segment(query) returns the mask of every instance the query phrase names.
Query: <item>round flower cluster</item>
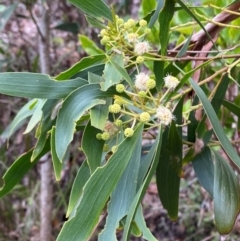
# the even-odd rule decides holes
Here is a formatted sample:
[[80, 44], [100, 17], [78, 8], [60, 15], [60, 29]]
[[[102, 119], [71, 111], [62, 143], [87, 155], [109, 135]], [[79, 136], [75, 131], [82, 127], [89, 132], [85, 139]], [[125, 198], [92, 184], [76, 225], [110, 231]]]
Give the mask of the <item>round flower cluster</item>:
[[152, 31], [147, 27], [147, 21], [143, 19], [139, 21], [139, 26], [134, 19], [129, 19], [125, 22], [122, 18], [115, 16], [114, 22], [110, 22], [106, 28], [101, 30], [99, 35], [101, 38], [101, 44], [108, 46], [113, 50], [121, 52], [120, 53], [124, 52], [127, 56], [131, 54], [132, 48], [136, 55], [140, 56], [150, 51], [150, 46], [147, 41], [143, 41], [144, 37]]
[[135, 85], [137, 89], [141, 91], [145, 91], [149, 89], [153, 89], [156, 85], [156, 84], [155, 80], [151, 79], [150, 79], [149, 75], [143, 72], [139, 73], [139, 74], [135, 76]]
[[[145, 132], [149, 129], [158, 127], [161, 125], [166, 126], [170, 125], [175, 118], [172, 112], [172, 107], [171, 92], [179, 85], [180, 81], [175, 77], [171, 75], [164, 76], [165, 87], [168, 89], [159, 90], [159, 86], [154, 79], [150, 70], [145, 68], [152, 65], [148, 62], [156, 59], [157, 54], [152, 54], [150, 44], [145, 37], [152, 31], [147, 27], [148, 23], [144, 18], [138, 22], [133, 19], [125, 21], [117, 16], [115, 16], [113, 22], [109, 22], [108, 26], [100, 31], [101, 43], [107, 46], [107, 55], [110, 53], [111, 56], [107, 56], [110, 60], [112, 56], [118, 54], [122, 56], [125, 68], [121, 70], [114, 66], [122, 76], [122, 82], [115, 85], [115, 93], [113, 97], [113, 103], [108, 107], [109, 117], [113, 122], [107, 121], [102, 133], [96, 135], [97, 139], [106, 141], [106, 145], [112, 146], [111, 151], [115, 153], [118, 147], [118, 135], [122, 130], [125, 137], [130, 139], [134, 134], [134, 129], [137, 123], [143, 123]], [[127, 70], [136, 71], [133, 85], [131, 82], [131, 75], [128, 76]]]
[[149, 113], [148, 112], [144, 112], [140, 114], [140, 121], [143, 122], [149, 122], [151, 117]]
[[136, 77], [135, 80], [135, 85], [138, 90], [147, 90], [147, 88], [146, 84], [149, 79], [149, 75], [142, 72], [140, 73], [139, 74], [134, 77]]
[[176, 77], [170, 75], [166, 75], [168, 76], [164, 77], [165, 86], [169, 89], [172, 90], [174, 90], [180, 82], [179, 81]]
[[109, 108], [109, 112], [114, 113], [115, 113], [115, 114], [120, 112], [121, 110], [121, 106], [118, 104], [112, 104], [114, 105], [110, 105]]
[[146, 41], [142, 41], [144, 42], [137, 42], [134, 47], [134, 52], [138, 55], [142, 55], [148, 52], [149, 52], [150, 48], [150, 46], [148, 42]]
[[124, 92], [125, 88], [126, 87], [122, 84], [118, 84], [117, 86], [116, 84], [116, 90], [119, 94], [120, 93]]
[[127, 137], [131, 137], [134, 133], [134, 130], [131, 128], [126, 128], [124, 131], [124, 135]]
[[166, 126], [170, 124], [175, 118], [171, 111], [167, 108], [163, 106], [159, 106], [156, 110], [156, 118], [158, 118], [161, 124], [166, 125]]

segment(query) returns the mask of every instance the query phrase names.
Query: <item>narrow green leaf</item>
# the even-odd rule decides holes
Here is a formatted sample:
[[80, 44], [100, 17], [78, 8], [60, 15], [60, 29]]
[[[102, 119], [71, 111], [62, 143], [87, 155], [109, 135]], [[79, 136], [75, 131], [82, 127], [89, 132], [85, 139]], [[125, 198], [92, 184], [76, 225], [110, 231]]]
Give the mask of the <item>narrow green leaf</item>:
[[[119, 68], [123, 70], [126, 70], [122, 67], [124, 67], [123, 57], [121, 54], [117, 54], [110, 57], [109, 62], [106, 63], [103, 75], [103, 78], [106, 80], [101, 85], [103, 91], [105, 91], [110, 87], [115, 84], [118, 84], [121, 80], [123, 77], [121, 73], [119, 72]], [[118, 68], [116, 68], [116, 65], [118, 65]]]
[[106, 58], [107, 57], [103, 54], [99, 55], [98, 55], [86, 57], [83, 58], [69, 69], [65, 71], [60, 73], [59, 75], [55, 77], [55, 80], [60, 80], [58, 81], [65, 80], [71, 78], [77, 74], [79, 72], [91, 66], [104, 62], [104, 61]]
[[163, 61], [154, 61], [153, 65], [153, 69], [156, 81], [156, 88], [158, 92], [160, 92], [162, 88], [164, 81], [164, 70], [165, 62]]
[[0, 93], [3, 94], [12, 96], [32, 98], [47, 99], [58, 99], [66, 97], [68, 94], [77, 88], [86, 84], [87, 82], [80, 78], [75, 79], [62, 82], [58, 82], [53, 79], [51, 79], [49, 75], [30, 73], [0, 73]]
[[55, 129], [57, 128], [53, 127], [51, 133], [51, 151], [52, 159], [55, 175], [56, 181], [60, 181], [61, 177], [61, 173], [63, 165], [63, 164], [59, 158], [57, 156], [55, 146], [56, 146], [55, 141]]
[[4, 131], [0, 136], [2, 140], [9, 139], [11, 135], [15, 133], [25, 122], [27, 117], [32, 116], [36, 108], [36, 105], [38, 101], [37, 99], [32, 99], [34, 100], [31, 100], [20, 109], [17, 114], [13, 120]]
[[[132, 156], [117, 185], [113, 193], [112, 193], [110, 201], [108, 205], [108, 214], [105, 227], [99, 237], [99, 241], [112, 240], [117, 241], [116, 234], [116, 230], [118, 227], [119, 223], [123, 217], [127, 215], [130, 206], [136, 194], [137, 188], [137, 181], [140, 163], [142, 143], [142, 138], [140, 135], [137, 143], [136, 147], [133, 151]], [[115, 154], [120, 150], [117, 150]]]
[[105, 65], [106, 64], [98, 64], [96, 65], [95, 65], [88, 67], [74, 75], [74, 79], [75, 78], [79, 77], [84, 79], [86, 80], [90, 80], [88, 79], [89, 75], [90, 74], [94, 74], [98, 76], [101, 76], [103, 72]]
[[0, 189], [0, 198], [2, 197], [12, 190], [13, 188], [24, 176], [37, 162], [41, 157], [47, 153], [50, 149], [49, 141], [47, 141], [47, 142], [41, 153], [36, 158], [32, 163], [30, 160], [32, 155], [33, 149], [29, 151], [21, 156], [10, 166], [6, 172], [3, 177], [4, 184]]
[[123, 239], [121, 240], [125, 241], [128, 241], [129, 239], [130, 234], [131, 230], [131, 224], [136, 212], [140, 202], [142, 199], [148, 186], [155, 171], [157, 167], [159, 159], [160, 153], [162, 146], [162, 130], [160, 127], [158, 135], [155, 141], [158, 143], [157, 147], [156, 147], [152, 162], [147, 175], [137, 193], [131, 205], [129, 210], [124, 228]]
[[[169, 39], [169, 30], [170, 22], [173, 17], [174, 13], [175, 9], [174, 11], [175, 0], [169, 0], [167, 1], [166, 1], [160, 13], [159, 17], [160, 29], [160, 33], [159, 37], [161, 46], [161, 54], [164, 55], [166, 54], [167, 50], [168, 43]], [[165, 1], [160, 1], [160, 2], [164, 2]]]
[[96, 83], [100, 84], [104, 82], [105, 81], [103, 77], [99, 75], [95, 74], [91, 72], [88, 72], [88, 82], [91, 84], [96, 84]]
[[100, 86], [97, 84], [90, 84], [80, 88], [73, 92], [68, 96], [64, 102], [62, 107], [59, 112], [56, 127], [56, 148], [58, 156], [61, 160], [63, 158], [67, 148], [73, 137], [74, 129], [76, 125], [76, 121], [81, 118], [82, 114], [87, 110], [94, 106], [101, 104], [105, 104], [104, 98], [112, 96], [117, 92], [110, 88], [106, 93], [99, 90]]
[[37, 106], [31, 118], [28, 123], [27, 127], [23, 134], [27, 134], [28, 133], [41, 121], [43, 113], [42, 108], [46, 102], [48, 100], [45, 100], [39, 99], [37, 105]]
[[62, 107], [59, 111], [56, 124], [56, 150], [58, 158], [62, 161], [68, 146], [72, 140], [75, 129], [76, 121], [81, 118], [85, 111], [92, 108], [94, 106], [101, 104], [105, 104], [105, 101], [98, 98], [103, 98], [104, 94], [106, 97], [106, 92], [101, 92], [99, 89], [100, 86], [97, 84], [89, 84], [79, 88], [74, 91], [67, 97], [63, 103]]
[[223, 105], [231, 112], [235, 115], [240, 118], [240, 107], [236, 105], [235, 104], [225, 100], [223, 100]]
[[94, 228], [98, 221], [100, 215], [112, 191], [113, 191], [122, 175], [127, 165], [138, 142], [139, 137], [142, 135], [142, 125], [139, 125], [136, 129], [133, 136], [131, 138], [127, 138], [119, 145], [118, 150], [115, 154], [111, 156], [106, 165], [97, 169], [90, 178], [84, 187], [83, 192], [79, 206], [77, 207], [75, 215], [65, 223], [56, 241], [71, 241], [88, 240]]
[[93, 0], [89, 1], [83, 0], [67, 0], [71, 3], [80, 9], [85, 13], [93, 17], [102, 17], [112, 21], [112, 16], [111, 11], [105, 3], [104, 1], [100, 0]]
[[150, 228], [147, 228], [146, 224], [144, 219], [143, 212], [141, 204], [138, 207], [135, 217], [135, 219], [134, 219], [137, 225], [142, 232], [142, 238], [149, 241], [157, 241], [157, 240], [153, 235], [149, 229]]
[[200, 87], [191, 79], [189, 80], [198, 97], [202, 103], [204, 109], [212, 125], [213, 129], [221, 144], [224, 149], [233, 162], [239, 167], [240, 167], [240, 159], [238, 155], [231, 144], [227, 137], [225, 133], [211, 104], [206, 96]]
[[100, 105], [93, 107], [90, 111], [91, 125], [98, 129], [103, 130], [104, 127], [108, 118], [109, 108], [112, 102], [112, 98], [107, 98], [106, 100], [106, 104], [104, 105]]
[[72, 187], [70, 197], [68, 208], [66, 213], [66, 217], [70, 217], [69, 216], [77, 205], [78, 201], [79, 201], [82, 194], [83, 188], [87, 181], [90, 177], [90, 170], [86, 160], [82, 163], [82, 164], [78, 171], [78, 172], [74, 180], [73, 186]]
[[149, 28], [152, 28], [154, 24], [157, 20], [160, 12], [164, 6], [165, 2], [164, 0], [157, 0], [157, 7], [153, 15], [152, 16], [148, 25]]
[[180, 178], [182, 163], [182, 140], [179, 134], [174, 122], [172, 122], [168, 135], [166, 147], [162, 149], [156, 173], [156, 177], [159, 196], [163, 206], [168, 212], [169, 217], [173, 220], [176, 220], [178, 216], [178, 205], [180, 182]]
[[211, 196], [212, 197], [213, 197], [213, 193], [214, 175], [214, 169], [211, 152], [209, 148], [210, 147], [205, 147], [203, 151], [194, 157], [194, 159], [192, 162], [193, 167], [197, 177], [200, 183]]
[[87, 36], [79, 34], [81, 35], [78, 36], [82, 47], [87, 54], [89, 55], [93, 55], [104, 54], [104, 51], [99, 48], [95, 43], [95, 42], [88, 38]]
[[214, 151], [215, 166], [214, 171], [214, 187], [213, 192], [214, 206], [214, 210], [215, 220], [218, 231], [222, 234], [227, 234], [231, 231], [234, 224], [240, 208], [240, 196], [239, 192], [240, 188], [237, 178], [232, 169], [225, 159], [221, 155]]
[[17, 6], [17, 4], [11, 4], [13, 5], [9, 5], [4, 11], [0, 13], [0, 32], [2, 32], [6, 25], [13, 13]]
[[187, 40], [186, 41], [178, 53], [176, 57], [180, 58], [183, 57], [188, 49], [189, 45], [190, 44], [193, 33], [187, 38]]
[[[104, 146], [104, 141], [102, 140], [98, 140], [96, 137], [96, 136], [100, 131], [91, 125], [91, 124], [90, 120], [86, 127], [83, 134], [82, 144], [82, 148], [87, 158], [87, 161], [90, 168], [92, 174], [99, 166], [100, 166], [101, 162], [103, 146]], [[93, 149], [94, 147], [94, 151]]]
[[120, 74], [128, 83], [131, 87], [133, 87], [133, 83], [132, 80], [127, 72], [125, 68], [124, 68], [113, 60], [114, 59], [110, 59], [111, 64], [113, 65]]
[[[217, 115], [223, 102], [223, 100], [226, 94], [227, 88], [228, 90], [229, 81], [230, 81], [228, 76], [226, 73], [225, 75], [222, 79], [220, 84], [217, 89], [215, 94], [211, 102], [213, 109]], [[202, 138], [205, 144], [206, 145], [207, 145], [212, 135], [213, 130], [206, 130], [206, 122], [205, 124], [206, 119], [206, 115], [204, 115], [204, 116], [199, 124], [197, 129], [196, 132], [196, 136], [198, 136], [198, 138]]]
[[52, 127], [55, 123], [55, 118], [52, 118], [52, 112], [55, 111], [54, 109], [57, 104], [58, 100], [47, 100], [47, 101], [43, 107], [42, 109], [43, 113], [43, 117], [41, 122], [38, 127], [36, 131], [36, 136], [38, 139], [38, 140], [33, 151], [32, 158], [31, 156], [31, 161], [33, 161], [40, 153], [44, 147], [48, 136], [48, 131], [50, 131]]
[[137, 189], [139, 189], [144, 181], [152, 164], [152, 161], [155, 155], [156, 155], [156, 151], [159, 144], [159, 142], [157, 139], [153, 144], [148, 152], [142, 159], [139, 170], [138, 180], [138, 184]]
[[[196, 138], [196, 130], [198, 126], [199, 122], [198, 122], [195, 117], [195, 113], [193, 110], [191, 113], [190, 111], [189, 120], [191, 121], [191, 125], [188, 125], [188, 133], [187, 131], [188, 141], [191, 142], [195, 142]], [[193, 106], [198, 104], [199, 102], [198, 96], [196, 94], [195, 96], [192, 103]]]

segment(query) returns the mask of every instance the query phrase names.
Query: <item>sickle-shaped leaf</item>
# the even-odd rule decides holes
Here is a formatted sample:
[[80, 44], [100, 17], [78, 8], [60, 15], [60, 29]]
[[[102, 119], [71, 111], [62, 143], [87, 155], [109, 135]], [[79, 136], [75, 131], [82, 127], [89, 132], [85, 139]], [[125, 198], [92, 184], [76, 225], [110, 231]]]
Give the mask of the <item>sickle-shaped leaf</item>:
[[138, 208], [136, 212], [134, 220], [141, 231], [142, 233], [142, 238], [143, 238], [149, 241], [157, 241], [157, 240], [153, 235], [149, 229], [150, 228], [147, 228], [146, 224], [144, 219], [143, 212], [141, 204], [138, 207]]
[[72, 140], [76, 125], [76, 121], [81, 118], [85, 111], [97, 105], [101, 104], [105, 104], [105, 101], [101, 99], [108, 94], [99, 90], [100, 86], [97, 84], [89, 84], [79, 88], [74, 91], [67, 97], [63, 103], [62, 107], [59, 112], [57, 119], [56, 126], [56, 136], [55, 134], [56, 142], [56, 152], [59, 159], [62, 161], [68, 146]]
[[156, 147], [154, 144], [154, 148], [153, 152], [150, 153], [154, 155], [149, 156], [149, 158], [152, 158], [152, 162], [148, 172], [145, 178], [136, 195], [131, 205], [129, 210], [124, 228], [123, 239], [123, 241], [128, 241], [129, 239], [130, 234], [131, 230], [131, 224], [134, 218], [134, 216], [136, 212], [140, 202], [142, 199], [148, 186], [155, 171], [157, 167], [161, 150], [162, 146], [162, 127], [160, 127], [158, 135], [155, 141], [156, 143]]
[[130, 138], [126, 138], [118, 147], [118, 151], [113, 154], [105, 166], [97, 168], [84, 187], [82, 196], [79, 205], [76, 209], [76, 211], [68, 221], [64, 225], [56, 241], [71, 241], [88, 240], [93, 230], [99, 219], [99, 217], [110, 195], [116, 186], [124, 171], [135, 150], [138, 140], [142, 134], [142, 125], [139, 125], [135, 130], [134, 135]]
[[70, 93], [77, 88], [88, 83], [84, 79], [78, 78], [71, 80], [60, 82], [55, 81], [55, 80], [50, 78], [50, 76], [44, 74], [28, 73], [0, 73], [0, 93], [12, 96], [31, 98], [48, 99], [57, 99], [64, 98]]
[[60, 73], [59, 75], [55, 77], [55, 79], [60, 81], [62, 80], [66, 81], [64, 80], [71, 78], [77, 74], [81, 71], [96, 64], [103, 62], [106, 58], [105, 54], [101, 54], [101, 55], [90, 56], [86, 57], [83, 58], [69, 69], [65, 71]]
[[82, 163], [82, 164], [78, 171], [78, 172], [74, 180], [74, 182], [71, 191], [68, 208], [66, 213], [66, 217], [70, 217], [69, 216], [77, 205], [78, 201], [79, 201], [82, 194], [83, 188], [90, 177], [90, 169], [86, 160]]
[[198, 97], [202, 103], [204, 109], [212, 125], [213, 129], [221, 144], [224, 149], [233, 162], [240, 168], [240, 159], [224, 132], [223, 128], [220, 123], [216, 114], [212, 106], [202, 89], [191, 79], [189, 80]]
[[157, 2], [157, 7], [154, 13], [151, 17], [150, 21], [148, 25], [149, 28], [153, 28], [152, 27], [157, 20], [160, 12], [164, 6], [165, 2], [164, 0], [157, 0], [158, 4]]
[[240, 118], [240, 107], [236, 105], [235, 104], [225, 100], [223, 100], [223, 105], [231, 112], [239, 118]]
[[85, 13], [93, 17], [101, 18], [103, 17], [111, 21], [112, 21], [112, 15], [110, 10], [106, 4], [101, 0], [67, 0], [71, 3], [82, 10]]
[[192, 163], [194, 170], [200, 183], [211, 196], [213, 197], [213, 193], [214, 177], [214, 169], [211, 152], [209, 148], [205, 146], [204, 150], [195, 157]]
[[37, 157], [44, 147], [45, 144], [48, 136], [48, 131], [50, 131], [55, 122], [55, 120], [56, 119], [52, 118], [52, 112], [55, 107], [56, 109], [56, 106], [58, 102], [58, 100], [47, 100], [47, 101], [45, 104], [42, 109], [43, 113], [43, 117], [41, 122], [38, 127], [36, 131], [36, 136], [38, 139], [38, 140], [35, 146], [31, 159], [31, 161], [33, 160]]
[[[104, 141], [102, 140], [98, 140], [96, 137], [96, 136], [100, 131], [91, 125], [91, 124], [90, 120], [86, 127], [83, 134], [82, 144], [82, 148], [87, 158], [87, 161], [90, 168], [92, 174], [96, 169], [96, 168], [100, 166], [102, 157], [102, 152], [104, 144]], [[94, 152], [93, 150], [94, 147]]]
[[117, 241], [116, 234], [116, 230], [118, 227], [119, 223], [123, 217], [127, 215], [130, 206], [133, 200], [137, 190], [137, 181], [141, 156], [142, 141], [142, 137], [139, 137], [136, 147], [133, 151], [132, 156], [115, 189], [111, 196], [111, 199], [108, 205], [108, 214], [106, 222], [105, 229], [101, 233], [99, 237], [99, 241], [107, 241], [105, 240]]
[[56, 152], [55, 135], [55, 129], [57, 128], [53, 127], [51, 133], [51, 153], [52, 159], [54, 170], [56, 181], [60, 181], [61, 177], [61, 172], [63, 167], [63, 163], [61, 162], [57, 156]]
[[170, 128], [166, 147], [162, 149], [162, 150], [158, 166], [156, 175], [157, 181], [158, 192], [163, 206], [168, 212], [169, 217], [173, 220], [176, 220], [178, 216], [178, 202], [179, 194], [180, 180], [180, 176], [182, 161], [181, 163], [182, 155], [182, 141], [174, 122], [172, 123]]
[[32, 116], [29, 121], [26, 129], [23, 134], [26, 134], [32, 131], [33, 128], [41, 121], [43, 113], [42, 109], [47, 100], [39, 99], [38, 102], [37, 106]]
[[239, 212], [240, 206], [240, 192], [239, 194], [240, 187], [237, 178], [229, 164], [227, 162], [220, 154], [214, 151], [215, 166], [214, 171], [214, 187], [213, 191], [214, 207], [215, 220], [218, 231], [222, 234], [228, 234], [231, 230], [234, 225], [237, 216]]
[[170, 22], [173, 17], [174, 13], [174, 10], [175, 0], [167, 0], [169, 1], [165, 1], [164, 7], [162, 9], [159, 16], [160, 30], [160, 35], [159, 35], [161, 47], [161, 54], [164, 55], [166, 54], [168, 42], [169, 40], [169, 28]]

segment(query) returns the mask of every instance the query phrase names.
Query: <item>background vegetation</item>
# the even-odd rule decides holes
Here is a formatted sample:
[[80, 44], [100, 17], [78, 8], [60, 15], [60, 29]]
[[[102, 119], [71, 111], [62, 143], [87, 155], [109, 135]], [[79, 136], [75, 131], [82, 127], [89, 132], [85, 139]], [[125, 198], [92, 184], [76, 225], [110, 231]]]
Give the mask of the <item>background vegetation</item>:
[[[215, 228], [213, 214], [213, 203], [211, 197], [199, 184], [191, 164], [184, 166], [184, 176], [181, 180], [179, 208], [178, 220], [174, 222], [170, 221], [165, 210], [159, 200], [157, 190], [155, 176], [148, 188], [143, 201], [144, 214], [147, 225], [158, 240], [193, 240], [220, 240], [220, 238], [230, 240], [239, 240], [239, 224], [238, 219], [230, 235], [221, 237]], [[41, 15], [42, 1], [27, 1], [15, 2], [7, 0], [3, 0], [0, 5], [0, 72], [41, 72], [39, 46], [39, 31], [36, 21]], [[82, 58], [88, 55], [93, 55], [103, 48], [98, 38], [99, 30], [89, 25], [84, 16], [76, 7], [64, 0], [59, 0], [51, 3], [49, 24], [50, 28], [49, 39], [50, 39], [49, 54], [50, 59], [49, 66], [49, 74], [53, 77], [70, 67]], [[45, 160], [41, 160], [9, 194], [0, 199], [0, 228], [0, 240], [28, 240], [35, 241], [39, 240], [40, 226], [40, 211], [39, 207], [40, 199], [40, 167]], [[22, 135], [26, 127], [25, 123], [9, 140], [5, 139], [6, 128], [22, 106], [27, 103], [27, 99], [7, 97], [6, 95], [0, 95], [0, 133], [2, 133], [0, 141], [0, 176], [2, 177], [8, 168], [19, 155], [29, 150], [36, 141], [33, 135]], [[72, 184], [78, 170], [84, 159], [84, 155], [72, 150], [68, 155], [69, 162], [65, 165], [61, 174], [61, 182], [56, 182], [53, 173], [50, 179], [53, 187], [51, 222], [52, 230], [52, 241], [56, 238], [64, 222]], [[172, 33], [168, 48], [172, 50], [193, 33], [201, 29], [192, 17], [184, 11], [177, 11], [170, 25]], [[113, 6], [118, 15], [126, 19], [130, 17], [140, 19], [147, 15], [156, 5], [156, 0], [130, 1], [110, 1], [106, 3]], [[230, 26], [224, 25], [216, 41], [220, 51], [232, 48], [231, 54], [238, 54], [238, 44], [240, 37], [236, 26], [240, 25], [239, 19], [235, 19]], [[193, 5], [198, 5], [202, 7], [198, 12], [200, 20], [204, 25], [221, 12], [223, 7], [232, 1], [202, 1], [191, 3]], [[219, 115], [229, 139], [239, 141], [239, 122], [237, 117], [224, 108]], [[230, 60], [225, 62], [220, 60], [201, 69], [201, 79], [211, 75], [225, 64], [230, 64]], [[239, 105], [238, 85], [233, 81], [226, 94], [226, 99]], [[156, 26], [150, 37], [153, 48], [157, 49], [159, 38]], [[75, 150], [80, 146], [81, 132], [76, 137], [71, 149]], [[239, 85], [239, 68], [234, 68], [231, 73]], [[239, 176], [239, 170], [232, 164], [235, 173]], [[132, 237], [131, 240], [145, 240], [140, 237]], [[190, 70], [193, 66], [191, 62], [185, 69]], [[219, 148], [217, 149], [223, 156], [227, 156]], [[239, 154], [239, 145], [235, 147]], [[104, 218], [100, 226], [104, 225]], [[99, 230], [95, 230], [96, 236]]]

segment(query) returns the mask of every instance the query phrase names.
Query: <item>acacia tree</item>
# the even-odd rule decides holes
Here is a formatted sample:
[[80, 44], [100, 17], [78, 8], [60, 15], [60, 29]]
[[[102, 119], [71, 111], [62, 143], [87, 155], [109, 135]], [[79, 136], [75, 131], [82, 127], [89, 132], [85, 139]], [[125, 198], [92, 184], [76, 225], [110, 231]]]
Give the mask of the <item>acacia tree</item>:
[[[22, 117], [31, 116], [26, 132], [36, 129], [37, 142], [35, 146], [16, 160], [3, 177], [5, 183], [0, 192], [1, 197], [7, 194], [38, 161], [45, 154], [50, 151], [52, 159], [56, 181], [60, 180], [66, 154], [76, 132], [83, 131], [81, 150], [86, 155], [86, 159], [79, 169], [73, 185], [66, 215], [68, 219], [64, 224], [57, 240], [62, 241], [89, 240], [103, 213], [107, 215], [105, 227], [99, 235], [99, 240], [116, 240], [116, 229], [123, 229], [123, 240], [128, 240], [131, 234], [141, 236], [147, 240], [157, 240], [146, 227], [142, 212], [141, 201], [152, 177], [156, 173], [158, 193], [163, 206], [172, 220], [177, 220], [180, 181], [184, 176], [184, 166], [191, 162], [199, 181], [213, 199], [216, 228], [223, 235], [231, 231], [239, 211], [239, 186], [237, 178], [228, 160], [240, 168], [240, 159], [234, 146], [240, 139], [231, 140], [224, 131], [230, 125], [223, 121], [224, 113], [239, 116], [240, 111], [233, 97], [231, 102], [224, 99], [228, 91], [232, 89], [238, 90], [237, 69], [239, 55], [235, 51], [239, 46], [233, 42], [223, 50], [219, 48], [221, 39], [224, 35], [220, 31], [224, 28], [238, 28], [231, 21], [238, 18], [240, 3], [235, 1], [226, 6], [220, 7], [213, 5], [199, 7], [189, 6], [180, 0], [158, 1], [143, 1], [142, 6], [145, 16], [139, 20], [121, 18], [101, 0], [69, 0], [84, 12], [89, 23], [100, 29], [99, 35], [104, 51], [89, 39], [85, 38], [86, 47], [98, 54], [83, 58], [71, 68], [54, 77], [42, 74], [28, 73], [0, 73], [0, 93], [13, 96], [26, 97], [31, 99], [19, 112], [8, 129], [10, 134], [22, 123]], [[179, 24], [178, 19], [180, 12], [193, 21]], [[206, 17], [209, 10], [219, 12], [211, 21]], [[174, 41], [176, 47], [169, 49]], [[231, 33], [226, 30], [225, 37]], [[203, 22], [208, 22], [204, 27]]]

